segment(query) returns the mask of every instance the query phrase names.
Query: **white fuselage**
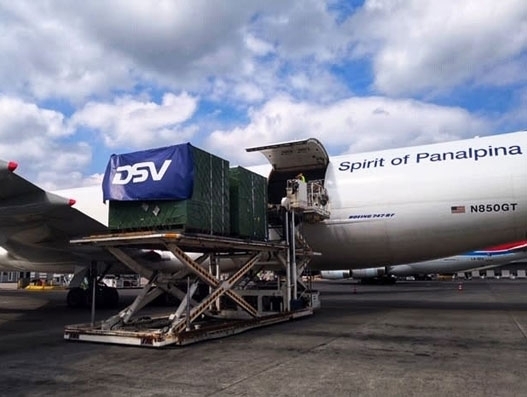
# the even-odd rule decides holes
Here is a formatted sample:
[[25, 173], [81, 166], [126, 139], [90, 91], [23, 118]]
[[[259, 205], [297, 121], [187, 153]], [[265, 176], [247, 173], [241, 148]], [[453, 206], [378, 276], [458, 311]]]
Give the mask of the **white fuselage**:
[[304, 235], [314, 250], [323, 253], [312, 262], [315, 269], [346, 269], [394, 265], [447, 256], [502, 243], [525, 239], [527, 231], [527, 131], [475, 139], [336, 157], [332, 158], [327, 170], [325, 184], [331, 200], [331, 218], [323, 223], [304, 226]]

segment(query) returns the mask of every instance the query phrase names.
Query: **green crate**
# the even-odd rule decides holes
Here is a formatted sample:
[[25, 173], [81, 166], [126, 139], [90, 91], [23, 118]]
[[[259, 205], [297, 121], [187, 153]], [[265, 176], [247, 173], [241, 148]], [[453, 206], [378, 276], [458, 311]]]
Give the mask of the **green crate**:
[[193, 154], [194, 178], [194, 185], [192, 197], [186, 200], [149, 200], [127, 201], [110, 201], [109, 212], [109, 228], [116, 231], [125, 230], [179, 229], [196, 232], [212, 234], [229, 235], [230, 231], [228, 175], [229, 175], [229, 162], [197, 148], [190, 146]]
[[157, 229], [161, 230], [176, 229], [205, 233], [222, 234], [228, 234], [222, 226], [222, 222], [212, 215], [214, 214], [220, 214], [223, 208], [214, 208], [208, 203], [192, 200], [173, 201], [169, 200], [150, 200], [148, 201], [110, 201], [110, 210], [109, 227], [113, 230], [150, 230]]
[[268, 238], [267, 215], [267, 178], [241, 167], [230, 168], [229, 178], [230, 188], [230, 206], [231, 234], [238, 237], [264, 240]]

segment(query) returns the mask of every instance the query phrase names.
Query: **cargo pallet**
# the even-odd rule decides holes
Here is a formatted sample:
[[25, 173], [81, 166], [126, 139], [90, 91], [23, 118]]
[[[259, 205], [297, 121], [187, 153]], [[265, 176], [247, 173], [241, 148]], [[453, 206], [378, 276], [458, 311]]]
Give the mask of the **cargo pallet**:
[[[92, 323], [65, 326], [64, 339], [71, 341], [83, 341], [154, 347], [161, 347], [169, 345], [184, 345], [210, 339], [224, 337], [256, 328], [312, 315], [314, 309], [319, 306], [318, 293], [313, 291], [302, 281], [301, 276], [314, 253], [294, 228], [289, 227], [292, 238], [284, 241], [269, 241], [247, 240], [220, 236], [158, 231], [116, 233], [86, 237], [71, 241], [72, 244], [92, 245], [104, 248], [133, 271], [149, 280], [132, 304], [110, 318], [96, 323], [92, 312]], [[154, 249], [171, 251], [184, 265], [184, 269], [174, 274], [160, 273], [140, 264], [128, 254], [129, 249]], [[181, 300], [176, 310], [163, 315], [148, 317], [135, 317], [139, 311], [163, 293], [169, 293]], [[285, 270], [285, 282], [278, 278], [273, 288], [255, 289], [250, 275], [263, 270]], [[239, 263], [226, 280], [220, 271], [222, 261], [235, 260]], [[209, 285], [209, 294], [199, 301], [193, 297], [200, 281]], [[185, 290], [175, 285], [175, 280], [186, 280], [188, 285]], [[186, 252], [201, 253], [197, 259], [192, 259]], [[208, 269], [203, 264], [207, 259], [209, 263]]]

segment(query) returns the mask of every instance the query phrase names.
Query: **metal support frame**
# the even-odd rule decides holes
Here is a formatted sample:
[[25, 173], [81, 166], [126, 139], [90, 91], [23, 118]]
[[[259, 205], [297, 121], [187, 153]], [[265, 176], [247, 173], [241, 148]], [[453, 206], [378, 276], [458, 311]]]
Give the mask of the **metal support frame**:
[[[298, 299], [297, 281], [311, 254], [302, 243], [296, 248], [296, 233], [293, 222], [289, 229], [289, 243], [293, 243], [293, 249], [287, 244], [276, 242], [254, 242], [236, 239], [201, 235], [191, 236], [174, 233], [149, 232], [130, 234], [93, 236], [71, 242], [82, 244], [94, 244], [104, 247], [115, 257], [135, 272], [150, 280], [131, 305], [99, 324], [91, 325], [82, 324], [65, 327], [64, 339], [152, 346], [158, 347], [170, 344], [182, 344], [234, 334], [245, 330], [312, 314], [312, 307], [291, 311], [291, 295]], [[174, 274], [159, 273], [139, 263], [124, 250], [127, 245], [131, 248], [166, 249], [176, 256], [186, 268]], [[267, 266], [258, 262], [262, 259], [271, 266], [284, 265], [288, 274], [285, 283], [278, 282], [275, 290], [265, 290], [246, 289], [250, 283], [241, 280], [250, 280], [249, 271]], [[133, 316], [165, 291], [181, 300], [176, 310], [164, 316], [151, 317], [148, 322], [144, 317], [134, 320]], [[221, 261], [234, 255], [239, 259], [245, 256], [244, 263], [225, 280], [220, 279]], [[282, 296], [283, 305], [267, 301], [267, 309], [281, 307], [282, 312], [264, 311], [261, 299], [266, 295], [271, 299]], [[200, 301], [194, 298], [199, 281], [206, 283], [210, 289], [210, 293]], [[230, 299], [241, 311], [229, 311], [221, 307], [221, 296]], [[187, 276], [187, 291], [182, 291], [173, 283], [177, 280]], [[200, 252], [204, 254], [194, 261], [186, 252]], [[210, 261], [209, 266], [202, 266], [206, 258]], [[196, 276], [192, 284], [189, 275]], [[297, 255], [299, 259], [299, 269], [296, 263]], [[256, 302], [255, 308], [250, 302]]]
[[292, 299], [296, 300], [298, 296], [297, 282], [298, 276], [297, 278], [296, 253], [296, 232], [295, 217], [295, 213], [296, 212], [292, 211], [291, 216], [291, 225], [290, 229], [292, 236], [290, 240], [290, 249], [292, 253], [291, 268], [291, 283], [293, 283]]
[[96, 300], [97, 288], [98, 279], [97, 276], [97, 263], [98, 262], [94, 261], [91, 263], [90, 274], [90, 282], [92, 287], [91, 306], [91, 321], [92, 327], [95, 323]]

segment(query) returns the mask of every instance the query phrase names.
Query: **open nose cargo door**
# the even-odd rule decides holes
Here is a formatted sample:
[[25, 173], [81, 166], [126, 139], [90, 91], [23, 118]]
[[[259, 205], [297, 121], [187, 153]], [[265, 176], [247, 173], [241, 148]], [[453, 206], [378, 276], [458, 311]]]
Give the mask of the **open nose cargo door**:
[[[245, 150], [249, 152], [261, 152], [271, 164], [272, 169], [268, 178], [268, 201], [271, 206], [280, 206], [283, 202], [284, 197], [288, 198], [293, 208], [303, 212], [307, 221], [318, 221], [329, 218], [329, 198], [324, 185], [326, 172], [329, 161], [329, 155], [320, 141], [314, 138], [281, 143], [249, 148]], [[302, 173], [307, 183], [301, 182], [295, 179], [298, 173]]]

